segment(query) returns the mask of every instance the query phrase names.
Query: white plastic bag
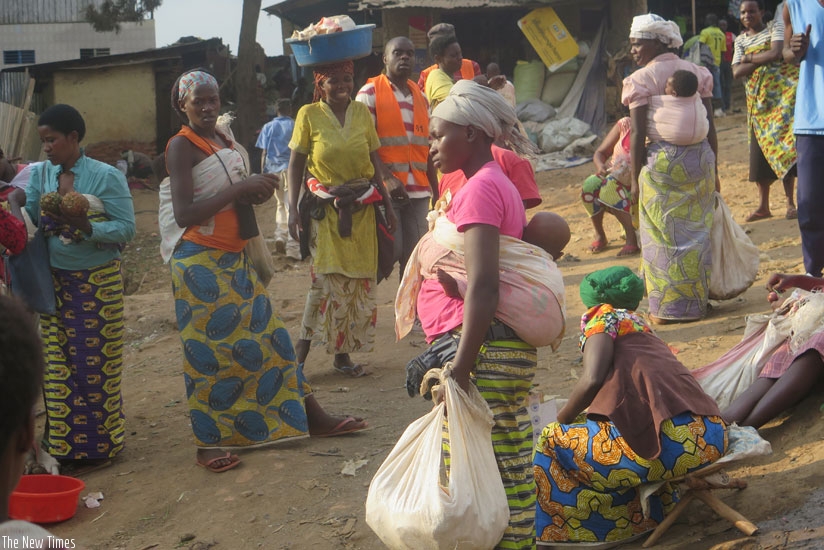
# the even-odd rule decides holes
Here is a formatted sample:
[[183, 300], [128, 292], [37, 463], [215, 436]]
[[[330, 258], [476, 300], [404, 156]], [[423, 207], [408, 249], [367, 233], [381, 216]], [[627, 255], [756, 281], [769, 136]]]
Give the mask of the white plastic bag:
[[758, 314], [747, 317], [744, 337], [739, 343], [715, 361], [691, 372], [706, 393], [715, 400], [721, 410], [725, 409], [754, 383], [768, 360], [789, 335], [791, 325], [784, 316]]
[[[435, 406], [431, 412], [410, 424], [375, 475], [369, 487], [366, 503], [366, 522], [389, 549], [396, 550], [464, 549], [469, 550], [493, 548], [500, 540], [509, 522], [508, 503], [495, 459], [491, 442], [492, 412], [474, 385], [466, 394], [456, 383], [446, 367], [439, 377], [445, 392], [445, 401]], [[448, 426], [450, 461], [448, 480], [445, 485], [440, 484], [443, 465], [442, 442], [446, 409], [448, 412]]]
[[538, 139], [538, 144], [543, 152], [548, 153], [562, 150], [575, 140], [585, 136], [590, 130], [589, 124], [580, 120], [573, 118], [557, 118], [548, 122], [544, 127]]
[[711, 260], [712, 264], [709, 285], [709, 298], [716, 300], [726, 300], [736, 297], [748, 289], [753, 283], [757, 275], [759, 264], [759, 251], [741, 227], [735, 222], [729, 209], [719, 194], [715, 193], [716, 203], [711, 234]]

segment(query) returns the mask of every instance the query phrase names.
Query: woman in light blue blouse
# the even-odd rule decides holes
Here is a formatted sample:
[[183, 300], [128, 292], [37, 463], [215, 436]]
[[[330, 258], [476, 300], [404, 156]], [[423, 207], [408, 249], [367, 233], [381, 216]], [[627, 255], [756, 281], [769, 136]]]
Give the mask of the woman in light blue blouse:
[[[41, 328], [47, 365], [44, 382], [47, 419], [45, 443], [50, 454], [60, 460], [104, 460], [114, 457], [123, 447], [125, 430], [120, 387], [121, 382], [123, 338], [123, 286], [120, 253], [123, 244], [135, 236], [135, 222], [133, 204], [125, 177], [112, 166], [86, 157], [80, 144], [85, 134], [85, 123], [79, 112], [69, 105], [56, 105], [44, 111], [38, 122], [38, 130], [48, 161], [33, 168], [25, 191], [17, 190], [10, 197], [11, 208], [19, 215], [22, 206], [33, 220], [40, 214], [38, 224], [46, 233], [57, 308], [55, 315], [41, 315]], [[89, 202], [88, 212], [68, 209], [64, 198], [71, 192], [81, 193]], [[49, 212], [41, 203], [41, 196], [56, 191], [64, 200], [60, 213]]]

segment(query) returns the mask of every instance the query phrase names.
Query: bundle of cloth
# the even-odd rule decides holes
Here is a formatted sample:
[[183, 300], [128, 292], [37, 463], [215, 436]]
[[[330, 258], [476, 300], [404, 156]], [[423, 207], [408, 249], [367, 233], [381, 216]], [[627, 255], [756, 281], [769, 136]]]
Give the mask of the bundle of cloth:
[[[521, 339], [535, 347], [551, 346], [554, 351], [560, 345], [565, 329], [565, 295], [563, 278], [552, 256], [542, 248], [512, 237], [500, 235], [500, 281], [498, 307], [495, 317], [514, 330]], [[411, 332], [415, 319], [417, 296], [423, 279], [439, 279], [438, 271], [443, 272], [455, 280], [460, 295], [464, 297], [467, 281], [467, 274], [464, 261], [463, 236], [447, 218], [444, 211], [432, 211], [431, 229], [421, 239], [413, 251], [405, 270], [396, 298], [396, 335], [399, 340]]]

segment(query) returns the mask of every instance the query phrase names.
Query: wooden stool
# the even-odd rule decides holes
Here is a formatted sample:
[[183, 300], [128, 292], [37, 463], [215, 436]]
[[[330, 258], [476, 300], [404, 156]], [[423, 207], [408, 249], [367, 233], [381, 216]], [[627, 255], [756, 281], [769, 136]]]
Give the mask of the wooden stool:
[[669, 482], [681, 484], [682, 489], [686, 489], [681, 499], [672, 510], [657, 527], [643, 544], [643, 548], [648, 548], [654, 545], [672, 525], [692, 500], [697, 499], [701, 501], [722, 517], [730, 522], [747, 536], [751, 536], [758, 531], [758, 527], [732, 508], [713, 495], [711, 491], [717, 489], [744, 489], [747, 485], [745, 480], [730, 478], [720, 470], [730, 463], [714, 464], [700, 470], [672, 480]]

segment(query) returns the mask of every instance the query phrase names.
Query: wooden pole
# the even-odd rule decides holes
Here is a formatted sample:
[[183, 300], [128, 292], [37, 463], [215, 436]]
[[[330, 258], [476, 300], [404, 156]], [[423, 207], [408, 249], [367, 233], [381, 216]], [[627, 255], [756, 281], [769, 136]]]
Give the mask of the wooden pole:
[[714, 510], [718, 514], [732, 523], [742, 532], [749, 537], [758, 531], [758, 527], [742, 515], [730, 507], [706, 490], [690, 491], [694, 496], [702, 501]]
[[691, 491], [685, 494], [683, 498], [679, 501], [673, 509], [656, 528], [642, 546], [644, 548], [648, 548], [652, 546], [660, 539], [676, 520], [686, 508], [687, 505], [693, 500], [694, 496]]
[[691, 1], [692, 17], [692, 33], [693, 35], [697, 34], [696, 8], [696, 2], [697, 1], [693, 0]]

